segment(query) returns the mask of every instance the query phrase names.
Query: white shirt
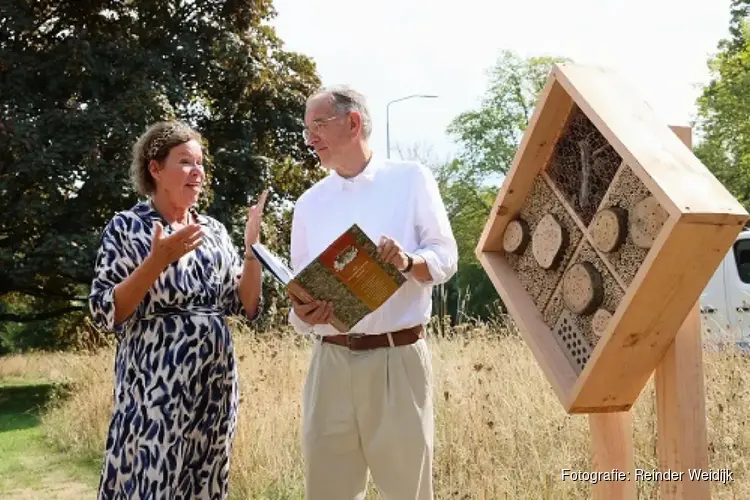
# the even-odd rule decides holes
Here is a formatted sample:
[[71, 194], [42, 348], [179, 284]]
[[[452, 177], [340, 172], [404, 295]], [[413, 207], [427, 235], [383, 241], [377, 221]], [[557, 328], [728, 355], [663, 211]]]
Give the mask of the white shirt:
[[[382, 160], [374, 154], [365, 170], [353, 178], [343, 178], [334, 171], [305, 192], [297, 201], [293, 212], [290, 259], [293, 272], [297, 273], [314, 259], [338, 236], [355, 223], [377, 244], [383, 235], [394, 238], [405, 251], [424, 258], [432, 277], [431, 282], [421, 282], [408, 273], [404, 285], [378, 309], [366, 316], [352, 328], [350, 333], [379, 334], [428, 323], [432, 312], [432, 286], [449, 280], [456, 271], [458, 258], [457, 246], [435, 178], [427, 167], [415, 162], [396, 160]], [[298, 332], [325, 335], [342, 333], [330, 325], [309, 325], [301, 320], [292, 309], [289, 316], [290, 323]]]

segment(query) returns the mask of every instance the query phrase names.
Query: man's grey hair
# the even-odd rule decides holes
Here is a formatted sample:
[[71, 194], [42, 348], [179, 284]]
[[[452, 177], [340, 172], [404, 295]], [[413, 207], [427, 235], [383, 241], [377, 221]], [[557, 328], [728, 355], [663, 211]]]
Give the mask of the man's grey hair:
[[372, 131], [372, 121], [366, 99], [363, 94], [346, 85], [335, 85], [321, 88], [308, 98], [308, 101], [316, 96], [325, 95], [330, 96], [335, 113], [343, 114], [355, 111], [360, 114], [362, 121], [362, 132], [365, 139], [369, 139]]

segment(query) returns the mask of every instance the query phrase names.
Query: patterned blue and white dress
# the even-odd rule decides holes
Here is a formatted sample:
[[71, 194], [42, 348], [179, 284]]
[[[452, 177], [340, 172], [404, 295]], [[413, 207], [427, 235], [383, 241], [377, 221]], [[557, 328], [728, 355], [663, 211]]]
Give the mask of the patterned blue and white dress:
[[125, 279], [150, 252], [155, 220], [162, 222], [165, 236], [174, 232], [149, 202], [142, 202], [114, 216], [103, 231], [89, 301], [93, 319], [97, 325], [115, 332], [117, 343], [115, 366], [114, 409], [109, 428], [98, 499], [225, 499], [227, 495], [230, 457], [236, 426], [238, 399], [237, 369], [231, 333], [225, 320], [226, 315], [244, 315], [245, 311], [236, 291], [243, 263], [224, 226], [213, 218], [192, 212], [204, 231], [203, 244], [165, 269], [134, 313], [119, 325], [114, 324], [113, 290], [115, 285]]

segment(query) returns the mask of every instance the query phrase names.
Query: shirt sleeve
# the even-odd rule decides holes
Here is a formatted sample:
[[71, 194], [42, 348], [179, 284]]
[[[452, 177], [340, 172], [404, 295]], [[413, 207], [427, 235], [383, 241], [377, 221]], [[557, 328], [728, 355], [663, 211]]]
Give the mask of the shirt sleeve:
[[458, 260], [458, 250], [444, 203], [441, 196], [437, 182], [429, 168], [420, 164], [418, 168], [417, 182], [415, 188], [417, 194], [416, 198], [415, 215], [418, 248], [412, 253], [418, 255], [424, 259], [430, 272], [432, 279], [421, 283], [425, 286], [435, 285], [447, 282], [457, 272]]
[[[291, 233], [290, 254], [290, 266], [294, 274], [298, 273], [308, 261], [309, 252], [306, 242], [307, 241], [305, 233], [307, 229], [303, 216], [304, 202], [298, 200], [293, 212]], [[311, 338], [316, 334], [324, 334], [328, 325], [310, 325], [298, 317], [293, 308], [290, 308], [289, 315], [289, 323], [298, 333], [303, 334]]]
[[137, 267], [136, 255], [130, 243], [130, 229], [135, 225], [143, 223], [138, 219], [130, 219], [119, 213], [109, 221], [102, 233], [95, 261], [94, 275], [88, 299], [93, 322], [98, 327], [114, 333], [119, 340], [125, 332], [141, 313], [140, 305], [130, 316], [119, 323], [115, 323], [115, 313], [114, 292], [115, 286], [126, 279]]
[[224, 247], [224, 253], [228, 259], [229, 265], [222, 284], [221, 290], [220, 305], [225, 314], [240, 316], [247, 318], [252, 322], [257, 321], [264, 306], [264, 295], [261, 287], [258, 306], [253, 316], [249, 317], [239, 295], [239, 285], [242, 275], [244, 267], [244, 260], [237, 249], [223, 224], [219, 224], [219, 229], [221, 236], [221, 240]]

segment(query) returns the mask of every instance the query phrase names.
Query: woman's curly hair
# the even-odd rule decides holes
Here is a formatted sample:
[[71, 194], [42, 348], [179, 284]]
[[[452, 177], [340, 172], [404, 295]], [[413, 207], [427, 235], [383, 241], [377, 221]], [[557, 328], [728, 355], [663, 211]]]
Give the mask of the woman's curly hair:
[[161, 121], [153, 124], [141, 135], [133, 146], [132, 155], [132, 161], [130, 167], [130, 177], [134, 187], [139, 194], [146, 196], [153, 194], [156, 189], [156, 183], [149, 170], [149, 161], [154, 160], [160, 163], [164, 161], [173, 147], [194, 139], [202, 143], [202, 136], [185, 123], [175, 120]]

